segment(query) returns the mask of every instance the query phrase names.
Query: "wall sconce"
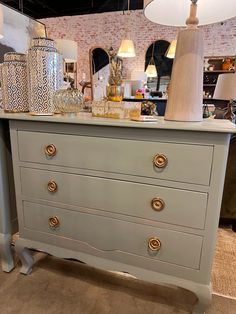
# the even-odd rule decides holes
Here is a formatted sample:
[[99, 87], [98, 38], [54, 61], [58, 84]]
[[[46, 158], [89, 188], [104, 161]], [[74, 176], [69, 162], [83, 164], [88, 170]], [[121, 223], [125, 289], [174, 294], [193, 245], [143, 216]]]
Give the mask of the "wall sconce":
[[189, 9], [189, 1], [163, 0], [144, 0], [144, 15], [153, 22], [170, 26], [184, 26], [184, 21], [187, 26], [185, 30], [180, 30], [178, 35], [175, 58], [174, 60], [168, 97], [165, 115], [165, 120], [182, 121], [202, 121], [203, 76], [203, 62], [204, 58], [203, 41], [203, 37], [202, 30], [197, 27], [200, 19], [200, 25], [210, 24], [231, 18], [235, 16], [236, 8], [236, 0], [217, 1], [213, 0], [203, 1], [199, 1], [198, 11], [199, 21], [196, 15], [197, 11], [197, 0], [191, 0], [190, 13], [189, 17], [185, 22]]
[[[122, 58], [136, 57], [133, 41], [130, 38], [130, 34], [129, 32], [130, 28], [128, 24], [129, 24], [128, 22], [130, 19], [130, 13], [129, 8], [130, 4], [130, 0], [128, 0], [128, 8], [126, 18], [126, 24], [125, 35], [125, 39], [123, 39], [119, 48], [117, 55], [118, 56]], [[128, 19], [129, 17], [129, 20]]]

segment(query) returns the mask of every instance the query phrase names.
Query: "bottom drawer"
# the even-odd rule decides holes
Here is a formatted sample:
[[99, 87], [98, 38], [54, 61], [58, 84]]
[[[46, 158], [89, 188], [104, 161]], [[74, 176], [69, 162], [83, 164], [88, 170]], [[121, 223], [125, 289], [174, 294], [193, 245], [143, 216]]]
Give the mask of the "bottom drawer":
[[[88, 213], [71, 211], [64, 209], [46, 206], [29, 202], [23, 202], [24, 229], [26, 229], [49, 235], [48, 240], [50, 245], [50, 234], [56, 236], [75, 240], [86, 244], [103, 252], [118, 252], [125, 255], [132, 255], [136, 258], [140, 256], [173, 264], [188, 267], [194, 269], [199, 269], [201, 249], [202, 245], [202, 237], [190, 234], [129, 222]], [[159, 244], [160, 240], [160, 249], [157, 251]]]

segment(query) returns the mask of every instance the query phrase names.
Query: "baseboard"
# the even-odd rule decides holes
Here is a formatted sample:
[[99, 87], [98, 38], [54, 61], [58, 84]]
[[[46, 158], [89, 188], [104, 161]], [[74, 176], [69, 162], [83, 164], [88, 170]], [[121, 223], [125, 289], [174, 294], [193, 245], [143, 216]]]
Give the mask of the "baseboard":
[[218, 293], [214, 292], [213, 291], [213, 295], [214, 295], [226, 298], [234, 300], [236, 300], [236, 297], [231, 296]]

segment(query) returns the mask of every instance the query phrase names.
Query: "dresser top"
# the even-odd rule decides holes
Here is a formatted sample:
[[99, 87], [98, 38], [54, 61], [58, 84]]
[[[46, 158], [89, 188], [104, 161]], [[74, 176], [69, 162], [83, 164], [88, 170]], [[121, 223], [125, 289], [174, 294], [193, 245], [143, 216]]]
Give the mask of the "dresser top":
[[55, 114], [56, 115], [48, 116], [31, 115], [28, 113], [4, 113], [1, 109], [0, 114], [0, 119], [14, 120], [33, 121], [47, 122], [60, 123], [79, 124], [86, 125], [93, 125], [135, 128], [154, 129], [176, 130], [197, 131], [208, 132], [231, 133], [236, 133], [236, 125], [227, 120], [219, 119], [205, 119], [201, 122], [184, 122], [168, 121], [164, 120], [164, 117], [157, 117], [157, 121], [153, 122], [141, 122], [131, 121], [127, 119], [123, 120], [121, 119], [99, 118], [93, 117], [88, 113], [80, 113], [75, 116]]

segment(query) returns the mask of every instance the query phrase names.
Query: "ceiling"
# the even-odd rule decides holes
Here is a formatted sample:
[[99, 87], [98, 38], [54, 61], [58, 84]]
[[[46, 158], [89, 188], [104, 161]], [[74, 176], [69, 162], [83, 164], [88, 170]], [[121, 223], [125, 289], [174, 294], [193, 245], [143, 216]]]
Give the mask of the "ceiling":
[[[6, 0], [1, 2], [27, 15], [36, 19], [51, 17], [66, 16], [75, 15], [90, 14], [106, 12], [119, 11], [127, 10], [128, 6], [128, 0], [88, 0], [66, 1], [35, 0]], [[143, 9], [143, 0], [130, 0], [130, 4], [129, 9], [132, 10]]]

